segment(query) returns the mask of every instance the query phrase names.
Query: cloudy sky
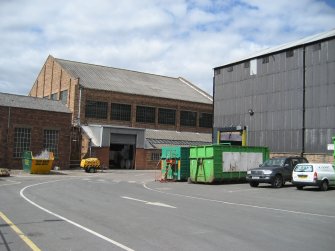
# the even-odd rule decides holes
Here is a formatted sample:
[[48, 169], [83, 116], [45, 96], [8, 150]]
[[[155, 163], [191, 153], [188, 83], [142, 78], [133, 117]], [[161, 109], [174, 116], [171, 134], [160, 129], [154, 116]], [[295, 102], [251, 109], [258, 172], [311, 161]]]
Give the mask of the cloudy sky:
[[211, 94], [212, 84], [213, 68], [220, 65], [262, 49], [288, 42], [335, 28], [335, 0], [166, 0], [59, 0], [55, 1], [41, 0], [0, 0], [0, 92], [20, 94], [27, 95], [48, 55], [63, 59], [109, 66], [175, 77], [182, 76]]

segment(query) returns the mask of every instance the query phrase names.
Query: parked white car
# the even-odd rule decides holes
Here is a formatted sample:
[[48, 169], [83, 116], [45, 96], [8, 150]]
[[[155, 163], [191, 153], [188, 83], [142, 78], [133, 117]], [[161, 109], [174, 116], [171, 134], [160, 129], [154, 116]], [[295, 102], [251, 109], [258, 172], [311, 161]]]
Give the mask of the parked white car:
[[305, 186], [317, 186], [323, 191], [327, 191], [330, 186], [335, 186], [335, 168], [332, 164], [320, 163], [304, 163], [296, 165], [294, 169], [292, 175], [292, 182], [300, 191]]

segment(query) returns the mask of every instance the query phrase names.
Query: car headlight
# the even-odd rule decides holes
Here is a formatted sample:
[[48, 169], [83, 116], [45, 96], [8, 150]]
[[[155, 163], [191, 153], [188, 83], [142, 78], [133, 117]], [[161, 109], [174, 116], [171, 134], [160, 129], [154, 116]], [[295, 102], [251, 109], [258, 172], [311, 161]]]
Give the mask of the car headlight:
[[249, 171], [248, 169], [247, 174], [250, 175], [251, 173], [250, 169]]
[[270, 170], [265, 170], [262, 172], [266, 175], [269, 175], [273, 172]]

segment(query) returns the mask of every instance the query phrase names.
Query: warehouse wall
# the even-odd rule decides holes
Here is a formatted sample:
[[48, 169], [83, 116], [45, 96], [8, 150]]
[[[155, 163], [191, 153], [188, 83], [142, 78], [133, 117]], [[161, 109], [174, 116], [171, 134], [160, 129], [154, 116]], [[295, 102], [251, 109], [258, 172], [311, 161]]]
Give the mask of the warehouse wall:
[[[291, 51], [286, 51], [256, 59], [257, 69], [257, 74], [251, 74], [250, 69], [252, 62], [248, 61], [238, 63], [215, 69], [214, 74], [214, 128], [220, 128], [240, 125], [249, 127], [248, 145], [269, 146], [272, 152], [299, 153], [303, 152], [303, 111], [304, 103], [303, 94], [304, 87], [303, 83], [304, 75], [304, 51], [302, 46]], [[327, 143], [331, 143], [331, 136], [335, 135], [335, 109], [334, 102], [335, 90], [334, 40], [322, 42], [320, 51], [313, 51], [313, 45], [307, 46], [305, 55], [306, 63], [306, 96], [305, 131], [305, 152], [314, 153], [327, 153]], [[249, 108], [255, 112], [251, 117], [248, 112]]]
[[331, 137], [335, 136], [335, 39], [326, 42], [322, 42], [320, 47], [318, 44], [312, 45], [306, 47], [306, 120], [305, 145], [306, 152], [313, 153], [322, 153], [327, 152], [327, 144], [331, 144]]

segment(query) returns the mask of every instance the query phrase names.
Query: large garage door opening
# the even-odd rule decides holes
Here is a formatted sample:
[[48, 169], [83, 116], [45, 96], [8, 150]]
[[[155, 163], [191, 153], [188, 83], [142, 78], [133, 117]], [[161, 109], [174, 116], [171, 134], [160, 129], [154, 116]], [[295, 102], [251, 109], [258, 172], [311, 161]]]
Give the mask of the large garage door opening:
[[118, 134], [111, 134], [110, 148], [109, 157], [109, 168], [112, 169], [134, 169], [134, 165], [136, 145], [136, 135]]

